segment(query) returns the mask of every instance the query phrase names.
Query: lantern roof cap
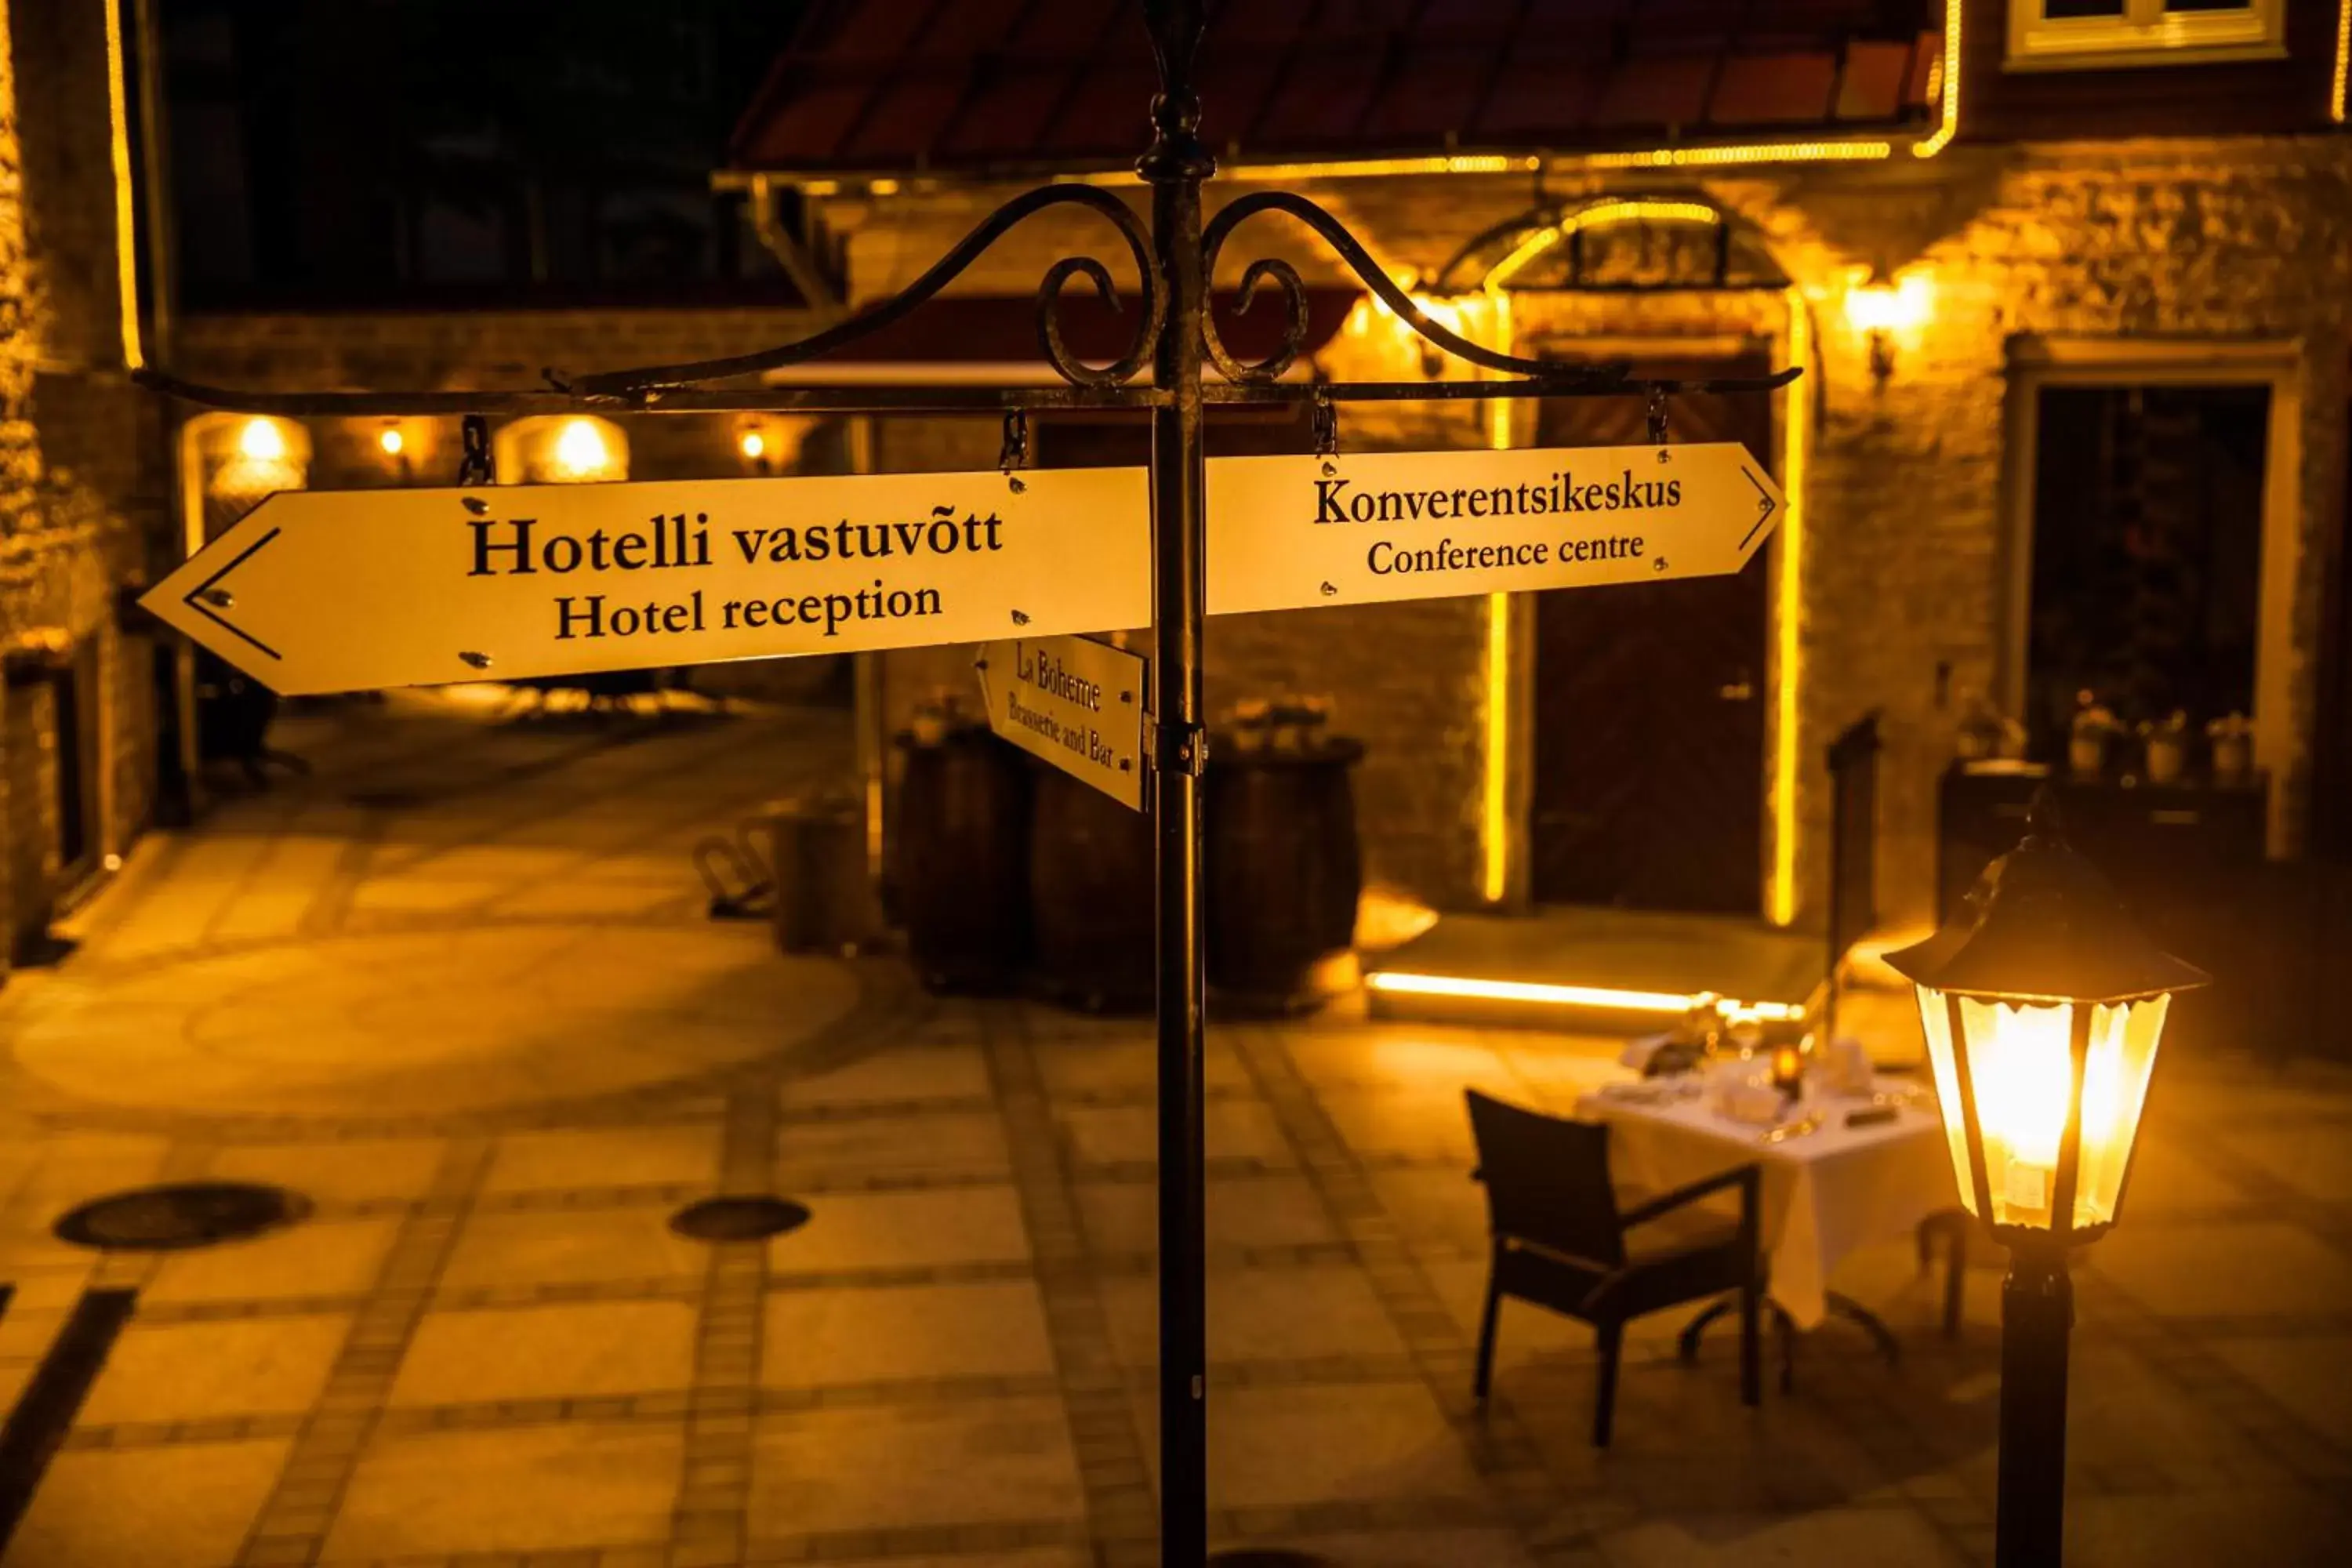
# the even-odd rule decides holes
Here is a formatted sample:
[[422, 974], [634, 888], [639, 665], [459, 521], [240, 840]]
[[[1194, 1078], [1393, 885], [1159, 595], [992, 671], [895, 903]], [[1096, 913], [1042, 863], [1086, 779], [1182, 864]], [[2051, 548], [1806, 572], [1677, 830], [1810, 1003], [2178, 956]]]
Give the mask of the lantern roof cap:
[[2210, 974], [2158, 949], [2142, 931], [2105, 874], [2065, 840], [2054, 802], [2046, 785], [2033, 802], [2024, 839], [1989, 866], [1967, 898], [1968, 912], [1923, 942], [1885, 955], [1889, 965], [1916, 983], [1947, 992], [2087, 1003], [2117, 1002], [2207, 985]]

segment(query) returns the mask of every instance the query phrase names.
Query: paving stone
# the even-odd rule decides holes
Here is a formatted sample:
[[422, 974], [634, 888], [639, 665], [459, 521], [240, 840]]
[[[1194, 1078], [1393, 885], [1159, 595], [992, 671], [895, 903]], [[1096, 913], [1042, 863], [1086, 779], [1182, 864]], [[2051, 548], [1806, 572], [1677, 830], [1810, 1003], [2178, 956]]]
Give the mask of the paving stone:
[[233, 1414], [282, 1413], [299, 1415], [318, 1400], [348, 1329], [345, 1319], [328, 1317], [303, 1318], [147, 1325], [134, 1318], [119, 1337], [77, 1418], [83, 1426], [103, 1426], [120, 1422], [179, 1421]]
[[375, 1286], [399, 1224], [387, 1218], [341, 1221], [311, 1221], [256, 1238], [171, 1256], [163, 1259], [142, 1298], [160, 1302], [256, 1300], [287, 1297], [366, 1292]]
[[855, 1291], [782, 1292], [768, 1298], [761, 1379], [769, 1387], [794, 1387], [882, 1380], [982, 1374], [1024, 1376], [1049, 1374], [1055, 1366], [1036, 1289], [1024, 1281]]
[[163, 1448], [62, 1452], [52, 1462], [0, 1562], [12, 1568], [154, 1568], [166, 1563], [227, 1563], [235, 1560], [284, 1459], [287, 1445], [280, 1441], [176, 1446]]
[[367, 1559], [471, 1551], [542, 1551], [667, 1540], [679, 1466], [677, 1429], [655, 1424], [566, 1423], [516, 1429], [421, 1433], [380, 1438], [358, 1464], [327, 1544], [326, 1558]]
[[418, 1324], [388, 1398], [394, 1405], [427, 1405], [506, 1400], [627, 1394], [683, 1388], [690, 1377], [692, 1311], [685, 1303], [667, 1301], [613, 1301], [427, 1313]]
[[1077, 1521], [1084, 1516], [1084, 1499], [1062, 1412], [1055, 1401], [1032, 1397], [890, 1410], [849, 1409], [761, 1417], [755, 1436], [751, 1534], [759, 1539], [835, 1531], [879, 1531], [913, 1525], [952, 1525], [1039, 1519]]
[[486, 1194], [662, 1185], [667, 1184], [715, 1184], [719, 1175], [720, 1129], [707, 1123], [654, 1123], [512, 1131], [500, 1137], [485, 1186]]

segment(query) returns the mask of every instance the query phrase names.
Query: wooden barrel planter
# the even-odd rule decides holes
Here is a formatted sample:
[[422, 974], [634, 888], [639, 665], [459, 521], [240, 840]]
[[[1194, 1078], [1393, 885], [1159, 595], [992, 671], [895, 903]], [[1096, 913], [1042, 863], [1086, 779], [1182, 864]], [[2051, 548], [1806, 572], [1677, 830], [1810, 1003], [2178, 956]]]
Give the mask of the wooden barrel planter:
[[951, 731], [931, 744], [900, 738], [904, 757], [893, 862], [893, 910], [905, 926], [910, 960], [925, 987], [937, 992], [993, 994], [1013, 988], [1028, 956], [1028, 841], [1030, 771], [1019, 752], [982, 728]]
[[1034, 768], [1029, 879], [1034, 926], [1034, 977], [1037, 989], [1051, 1000], [1092, 1013], [1148, 1012], [1155, 996], [1154, 879], [1150, 819], [1051, 767]]
[[1360, 742], [1311, 733], [1294, 749], [1213, 745], [1205, 787], [1207, 977], [1214, 1000], [1226, 1011], [1263, 1015], [1290, 1015], [1310, 1010], [1358, 983], [1352, 941], [1362, 879], [1349, 770], [1363, 755]]

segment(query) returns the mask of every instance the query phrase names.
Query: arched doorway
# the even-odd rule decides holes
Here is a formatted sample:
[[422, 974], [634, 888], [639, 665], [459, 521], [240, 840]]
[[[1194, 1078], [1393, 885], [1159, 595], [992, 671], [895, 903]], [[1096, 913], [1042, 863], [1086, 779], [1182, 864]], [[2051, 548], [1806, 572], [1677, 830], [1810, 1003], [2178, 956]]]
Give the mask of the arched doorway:
[[[1774, 889], [1788, 825], [1775, 819], [1777, 679], [1787, 679], [1773, 658], [1775, 546], [1735, 577], [1629, 585], [1604, 593], [1538, 593], [1520, 616], [1529, 633], [1521, 713], [1526, 889], [1531, 901], [1786, 918]], [[1503, 299], [1517, 351], [1576, 358], [1634, 358], [1642, 374], [1692, 378], [1762, 375], [1787, 358], [1788, 279], [1760, 246], [1717, 205], [1685, 195], [1611, 198], [1536, 209], [1483, 233], [1449, 263], [1441, 285]], [[1783, 466], [1773, 398], [1768, 394], [1685, 394], [1665, 408], [1670, 440], [1738, 443], [1778, 474]], [[1647, 443], [1650, 410], [1615, 398], [1545, 401], [1515, 436], [1543, 447], [1612, 447]]]

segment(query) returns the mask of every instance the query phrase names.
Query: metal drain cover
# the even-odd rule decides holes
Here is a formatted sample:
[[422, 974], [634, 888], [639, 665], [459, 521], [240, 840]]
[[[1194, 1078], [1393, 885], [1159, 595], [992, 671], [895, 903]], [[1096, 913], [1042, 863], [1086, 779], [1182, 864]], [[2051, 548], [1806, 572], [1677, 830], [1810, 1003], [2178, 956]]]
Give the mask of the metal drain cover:
[[311, 1204], [300, 1194], [276, 1186], [235, 1183], [189, 1183], [142, 1188], [97, 1199], [69, 1211], [57, 1221], [52, 1231], [62, 1240], [84, 1247], [121, 1250], [173, 1250], [198, 1247], [256, 1236], [302, 1220], [310, 1213]]
[[772, 1195], [718, 1197], [700, 1201], [677, 1211], [669, 1222], [674, 1232], [690, 1238], [712, 1242], [758, 1240], [796, 1230], [808, 1222], [811, 1212], [802, 1204]]

